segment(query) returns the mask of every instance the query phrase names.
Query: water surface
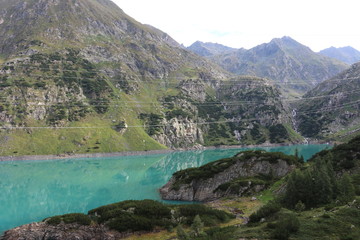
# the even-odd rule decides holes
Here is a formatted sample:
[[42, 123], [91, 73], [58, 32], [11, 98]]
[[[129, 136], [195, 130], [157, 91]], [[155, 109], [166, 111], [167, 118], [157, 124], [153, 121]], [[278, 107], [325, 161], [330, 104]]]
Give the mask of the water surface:
[[[79, 212], [85, 213], [89, 210], [104, 205], [124, 200], [135, 199], [133, 200], [149, 199], [160, 200], [158, 189], [167, 182], [175, 171], [191, 167], [197, 167], [215, 160], [232, 156], [244, 149], [216, 149], [212, 150], [175, 152], [155, 155], [128, 156], [105, 158], [99, 158], [29, 161], [9, 161], [0, 163], [0, 233], [8, 229], [24, 224], [41, 220], [47, 217], [66, 213]], [[331, 147], [327, 145], [294, 145], [294, 146], [263, 148], [269, 151], [279, 151], [289, 154], [294, 154], [296, 148], [306, 160], [318, 151]]]

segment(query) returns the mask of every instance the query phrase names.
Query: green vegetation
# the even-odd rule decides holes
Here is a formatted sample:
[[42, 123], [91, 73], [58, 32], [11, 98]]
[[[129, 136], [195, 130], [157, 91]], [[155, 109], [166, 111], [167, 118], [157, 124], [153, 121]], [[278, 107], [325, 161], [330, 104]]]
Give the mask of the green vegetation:
[[[359, 229], [355, 227], [359, 222], [360, 211], [356, 189], [359, 185], [358, 177], [359, 171], [359, 160], [357, 157], [360, 150], [360, 136], [347, 143], [337, 146], [330, 150], [326, 150], [316, 155], [306, 164], [301, 168], [294, 171], [286, 180], [286, 190], [283, 195], [279, 195], [272, 201], [270, 201], [250, 216], [249, 225], [234, 232], [237, 237], [265, 238], [269, 238], [282, 240], [295, 239], [358, 239], [360, 235]], [[350, 157], [354, 158], [351, 165], [343, 164], [349, 162]], [[343, 171], [353, 174], [350, 176]]]
[[[268, 152], [260, 150], [253, 151], [247, 151], [241, 152], [233, 157], [219, 160], [212, 162], [197, 168], [192, 168], [181, 170], [172, 175], [176, 178], [176, 182], [173, 185], [176, 190], [181, 184], [190, 184], [193, 180], [197, 180], [201, 179], [204, 180], [212, 177], [216, 174], [222, 172], [232, 166], [238, 162], [244, 161], [248, 159], [256, 159], [256, 161], [267, 161], [271, 163], [275, 163], [279, 160], [283, 160], [290, 164], [299, 165], [300, 163], [299, 159], [295, 156], [289, 156], [279, 152]], [[226, 187], [231, 187], [231, 185], [242, 184], [247, 179], [238, 179], [221, 186], [221, 190]], [[264, 183], [264, 180], [269, 176], [259, 176], [255, 179], [255, 182]]]
[[216, 191], [229, 192], [227, 193], [238, 195], [241, 188], [246, 188], [246, 189], [243, 193], [242, 191], [242, 196], [246, 196], [254, 193], [250, 190], [252, 190], [252, 188], [247, 188], [245, 187], [250, 187], [259, 186], [263, 188], [266, 188], [276, 181], [277, 179], [273, 178], [273, 176], [261, 175], [257, 176], [245, 178], [238, 178], [226, 183], [220, 185], [215, 191], [216, 193]]
[[61, 223], [62, 222], [66, 224], [76, 223], [82, 225], [90, 225], [92, 221], [91, 218], [87, 215], [79, 213], [71, 213], [73, 214], [68, 214], [57, 216], [52, 217], [44, 220], [45, 221], [49, 224], [53, 225], [57, 225]]
[[148, 114], [144, 113], [141, 113], [139, 117], [143, 122], [144, 122], [146, 131], [150, 136], [155, 135], [155, 134], [160, 132], [161, 130], [161, 122], [163, 118], [161, 115], [156, 114], [152, 113]]
[[288, 132], [286, 128], [281, 124], [276, 124], [278, 125], [270, 126], [269, 129], [270, 135], [269, 133], [271, 143], [281, 143], [285, 142], [285, 140], [289, 138]]
[[178, 209], [180, 216], [182, 216], [186, 218], [181, 222], [190, 225], [191, 225], [194, 219], [198, 214], [205, 226], [213, 226], [221, 223], [225, 223], [227, 222], [234, 217], [233, 215], [222, 211], [210, 208], [204, 205], [198, 204], [189, 204], [185, 205], [180, 205]]
[[249, 221], [251, 223], [259, 222], [262, 218], [265, 218], [274, 214], [280, 211], [281, 207], [281, 205], [276, 201], [270, 201], [265, 205], [263, 206], [257, 211], [250, 216]]
[[199, 236], [203, 229], [203, 226], [215, 226], [221, 223], [227, 222], [235, 216], [223, 211], [212, 209], [203, 205], [169, 205], [151, 200], [143, 200], [141, 201], [129, 200], [100, 207], [89, 211], [88, 215], [80, 214], [68, 214], [60, 216], [56, 216], [45, 220], [48, 224], [55, 225], [62, 223], [77, 223], [81, 225], [88, 225], [92, 222], [95, 224], [104, 224], [111, 229], [122, 232], [151, 231], [155, 229], [172, 229], [180, 224], [189, 226], [191, 225], [194, 232], [194, 236]]
[[[321, 83], [315, 88], [307, 93], [297, 107], [299, 113], [297, 116], [297, 120], [299, 124], [299, 130], [301, 134], [307, 137], [312, 137], [322, 139], [332, 140], [336, 139], [341, 141], [345, 141], [344, 137], [354, 137], [358, 132], [358, 102], [360, 98], [359, 91], [359, 65], [354, 65], [353, 67], [348, 69], [330, 80], [325, 81]], [[343, 97], [338, 97], [343, 95]]]

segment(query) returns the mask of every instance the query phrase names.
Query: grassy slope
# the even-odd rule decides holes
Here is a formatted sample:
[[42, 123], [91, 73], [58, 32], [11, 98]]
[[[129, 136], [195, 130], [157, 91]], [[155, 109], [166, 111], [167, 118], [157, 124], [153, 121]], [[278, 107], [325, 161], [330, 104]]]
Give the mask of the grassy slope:
[[[137, 95], [126, 95], [115, 88], [110, 84], [115, 94], [118, 94], [122, 100], [112, 102], [109, 111], [103, 116], [93, 114], [77, 122], [72, 122], [67, 126], [72, 128], [45, 129], [17, 130], [12, 130], [9, 132], [0, 132], [0, 139], [3, 139], [2, 147], [0, 151], [0, 155], [42, 155], [72, 153], [91, 153], [146, 150], [161, 149], [165, 149], [166, 147], [158, 143], [147, 134], [142, 127], [142, 123], [137, 117], [140, 112], [150, 112], [158, 108], [148, 102], [157, 102], [157, 97], [164, 93], [161, 91], [154, 91], [155, 86], [144, 86]], [[116, 131], [111, 127], [115, 124], [111, 120], [124, 120], [130, 127], [122, 134]], [[31, 126], [39, 127], [44, 125], [34, 121]], [[77, 127], [89, 127], [87, 128], [75, 128]], [[133, 101], [126, 103], [122, 101]]]

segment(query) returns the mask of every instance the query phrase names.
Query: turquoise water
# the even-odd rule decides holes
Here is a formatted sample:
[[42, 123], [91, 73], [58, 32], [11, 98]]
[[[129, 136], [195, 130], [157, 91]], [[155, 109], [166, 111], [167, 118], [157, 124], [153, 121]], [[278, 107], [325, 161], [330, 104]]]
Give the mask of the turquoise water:
[[[74, 212], [86, 212], [91, 209], [103, 205], [130, 199], [150, 199], [161, 200], [157, 190], [169, 180], [173, 172], [190, 167], [196, 167], [218, 159], [232, 156], [244, 149], [215, 149], [217, 150], [193, 151], [177, 152], [155, 155], [100, 158], [57, 160], [4, 162], [0, 163], [0, 233], [13, 227], [43, 219], [50, 216]], [[269, 151], [279, 151], [289, 154], [294, 154], [296, 147], [306, 160], [317, 152], [329, 147], [328, 145], [296, 145], [288, 147], [263, 148]]]

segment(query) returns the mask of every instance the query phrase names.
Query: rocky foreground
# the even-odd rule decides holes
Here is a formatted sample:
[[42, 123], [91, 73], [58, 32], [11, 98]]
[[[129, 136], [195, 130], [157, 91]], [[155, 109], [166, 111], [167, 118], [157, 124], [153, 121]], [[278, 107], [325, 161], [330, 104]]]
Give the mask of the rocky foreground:
[[55, 225], [50, 225], [44, 222], [37, 223], [33, 223], [17, 227], [6, 232], [0, 239], [1, 240], [51, 240], [106, 240], [114, 240], [123, 238], [129, 234], [121, 233], [116, 231], [112, 231], [108, 228], [103, 225], [94, 225], [86, 226], [75, 223], [73, 224], [64, 224], [64, 223], [54, 226]]

